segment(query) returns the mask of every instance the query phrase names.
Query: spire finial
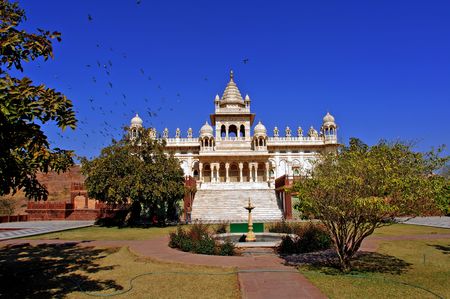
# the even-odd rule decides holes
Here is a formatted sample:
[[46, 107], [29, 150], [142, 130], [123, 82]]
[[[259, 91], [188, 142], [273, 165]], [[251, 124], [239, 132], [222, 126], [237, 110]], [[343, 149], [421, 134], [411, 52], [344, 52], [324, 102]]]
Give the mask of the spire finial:
[[234, 74], [233, 70], [230, 70], [230, 80], [233, 80], [234, 78]]

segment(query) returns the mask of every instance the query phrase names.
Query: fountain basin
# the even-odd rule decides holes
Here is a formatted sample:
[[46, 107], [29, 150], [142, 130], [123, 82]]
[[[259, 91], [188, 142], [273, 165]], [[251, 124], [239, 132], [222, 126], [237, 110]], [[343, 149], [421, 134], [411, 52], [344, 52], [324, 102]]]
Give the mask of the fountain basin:
[[[256, 241], [252, 242], [245, 242], [245, 233], [231, 233], [217, 234], [213, 237], [219, 242], [223, 242], [229, 239], [235, 246], [239, 248], [250, 247], [272, 247], [270, 248], [276, 247], [280, 244], [282, 237], [289, 235], [284, 233], [274, 233], [265, 232], [261, 233], [255, 233]], [[293, 234], [289, 236], [294, 236]]]

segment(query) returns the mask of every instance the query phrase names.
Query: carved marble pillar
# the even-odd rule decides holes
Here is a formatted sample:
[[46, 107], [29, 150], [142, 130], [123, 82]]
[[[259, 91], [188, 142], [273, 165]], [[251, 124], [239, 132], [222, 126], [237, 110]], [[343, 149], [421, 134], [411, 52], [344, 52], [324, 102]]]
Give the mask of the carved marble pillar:
[[253, 179], [252, 166], [253, 163], [249, 163], [248, 166], [249, 164], [249, 182], [253, 182]]
[[220, 182], [220, 178], [219, 174], [220, 168], [220, 163], [216, 163], [216, 182]]
[[226, 173], [225, 182], [230, 182], [229, 173], [229, 168], [230, 166], [228, 162], [226, 163], [225, 164]]
[[257, 179], [258, 175], [258, 163], [255, 163], [254, 165], [255, 169], [255, 173], [254, 180], [256, 182], [258, 181], [258, 177]]
[[239, 164], [239, 182], [243, 182], [243, 164], [241, 161]]
[[202, 176], [203, 172], [203, 163], [199, 162], [199, 181], [203, 182], [203, 174]]
[[269, 182], [270, 178], [270, 168], [269, 170], [270, 166], [270, 163], [268, 162], [265, 163], [266, 173], [266, 181]]

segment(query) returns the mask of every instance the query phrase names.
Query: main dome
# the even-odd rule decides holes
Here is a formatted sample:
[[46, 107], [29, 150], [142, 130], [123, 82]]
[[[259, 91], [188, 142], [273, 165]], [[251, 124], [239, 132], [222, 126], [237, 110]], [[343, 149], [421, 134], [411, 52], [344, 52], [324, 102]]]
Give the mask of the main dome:
[[230, 80], [227, 85], [222, 96], [220, 103], [221, 106], [226, 106], [229, 104], [234, 105], [238, 104], [240, 106], [245, 106], [245, 104], [240, 92], [235, 82], [234, 81], [234, 75], [233, 71], [230, 71]]

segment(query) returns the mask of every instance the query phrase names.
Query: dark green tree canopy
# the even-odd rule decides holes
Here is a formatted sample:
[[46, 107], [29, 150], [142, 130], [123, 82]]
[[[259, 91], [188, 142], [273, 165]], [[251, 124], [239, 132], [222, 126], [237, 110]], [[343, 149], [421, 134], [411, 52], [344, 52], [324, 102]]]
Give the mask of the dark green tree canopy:
[[4, 0], [0, 0], [0, 154], [0, 196], [16, 192], [20, 189], [24, 190], [26, 197], [38, 200], [47, 198], [48, 191], [36, 179], [36, 172], [47, 172], [51, 169], [58, 172], [67, 170], [73, 163], [73, 152], [56, 148], [50, 150], [50, 145], [40, 125], [52, 121], [63, 130], [67, 127], [74, 129], [76, 125], [75, 113], [72, 108], [72, 102], [59, 92], [44, 85], [34, 85], [28, 77], [14, 78], [8, 72], [15, 69], [23, 73], [23, 63], [40, 58], [46, 60], [53, 56], [52, 39], [60, 40], [60, 33], [38, 29], [38, 33], [29, 33], [18, 28], [25, 19], [25, 13], [17, 4]]
[[127, 136], [102, 150], [100, 156], [90, 161], [86, 159], [82, 159], [82, 171], [86, 178], [85, 183], [89, 196], [104, 202], [117, 204], [126, 203], [138, 203], [149, 209], [164, 218], [171, 218], [171, 213], [184, 194], [184, 181], [183, 172], [177, 159], [164, 152], [165, 143], [150, 138], [150, 130], [140, 128], [138, 140], [130, 141]]
[[349, 146], [341, 148], [338, 152], [324, 155], [317, 161], [312, 171], [294, 185], [294, 191], [298, 192], [300, 203], [298, 207], [301, 211], [311, 214], [323, 222], [333, 237], [336, 249], [343, 269], [348, 270], [350, 266], [350, 260], [359, 248], [364, 238], [373, 233], [376, 228], [386, 224], [395, 217], [420, 215], [431, 211], [436, 210], [436, 197], [443, 189], [435, 181], [436, 177], [435, 171], [441, 168], [447, 158], [439, 158], [439, 151], [433, 151], [426, 153], [414, 152], [411, 145], [398, 142], [390, 143], [382, 141], [373, 146], [369, 146], [357, 139], [351, 139]]

